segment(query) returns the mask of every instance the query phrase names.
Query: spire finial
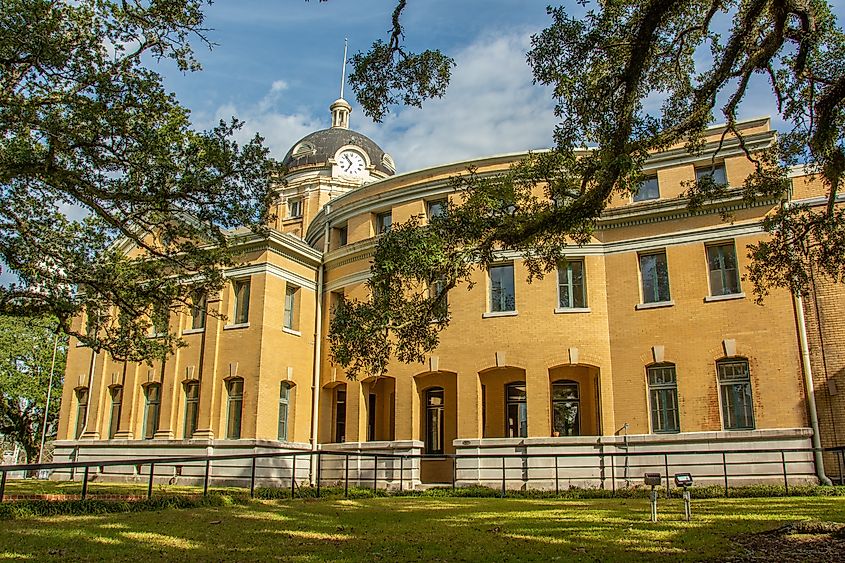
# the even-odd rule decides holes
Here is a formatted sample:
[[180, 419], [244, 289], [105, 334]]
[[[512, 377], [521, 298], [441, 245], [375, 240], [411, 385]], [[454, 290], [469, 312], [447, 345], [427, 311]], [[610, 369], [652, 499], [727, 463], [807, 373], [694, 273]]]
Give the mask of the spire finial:
[[342, 74], [340, 88], [340, 99], [344, 98], [345, 73], [346, 69], [347, 56], [348, 42], [348, 38], [344, 38], [344, 51], [342, 67]]

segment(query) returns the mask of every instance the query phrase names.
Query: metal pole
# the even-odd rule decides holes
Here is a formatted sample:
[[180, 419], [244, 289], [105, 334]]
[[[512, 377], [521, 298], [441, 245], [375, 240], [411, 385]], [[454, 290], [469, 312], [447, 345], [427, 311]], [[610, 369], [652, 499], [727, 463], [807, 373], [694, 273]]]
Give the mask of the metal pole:
[[612, 495], [615, 496], [616, 487], [615, 480], [615, 456], [614, 454], [610, 454], [611, 466], [611, 475], [612, 491]]
[[404, 463], [405, 457], [403, 456], [401, 457], [400, 458], [400, 492], [404, 491], [403, 490], [404, 480]]
[[657, 502], [658, 494], [654, 485], [652, 485], [651, 488], [650, 498], [651, 502], [651, 522], [657, 522]]
[[785, 452], [781, 449], [781, 457], [783, 472], [785, 492], [787, 496], [789, 493], [789, 488], [787, 474], [787, 468], [785, 456]]
[[253, 454], [251, 465], [250, 489], [250, 497], [254, 499], [255, 484], [256, 457]]
[[452, 481], [452, 487], [453, 491], [456, 487], [457, 467], [457, 455], [456, 455], [452, 457], [453, 462]]
[[559, 495], [559, 472], [558, 467], [559, 457], [555, 455], [554, 459], [555, 463], [555, 487], [556, 495]]
[[4, 497], [5, 493], [5, 489], [7, 477], [7, 472], [4, 470], [1, 471], [0, 480], [0, 502], [3, 502]]
[[317, 451], [317, 458], [316, 481], [316, 491], [317, 497], [321, 497], [321, 452]]
[[209, 477], [210, 469], [210, 459], [206, 459], [204, 479], [203, 496], [207, 496], [208, 492]]
[[81, 496], [82, 500], [85, 500], [87, 496], [89, 470], [89, 466], [85, 466], [84, 469], [82, 488]]
[[723, 469], [724, 483], [725, 497], [729, 497], [728, 482], [728, 477], [726, 459], [726, 453], [722, 451], [722, 461]]
[[154, 472], [155, 464], [151, 462], [150, 467], [150, 472], [148, 486], [147, 494], [147, 498], [150, 499], [152, 495]]
[[349, 480], [349, 455], [347, 452], [345, 455], [345, 479], [344, 492], [344, 496], [348, 498]]
[[506, 496], [506, 459], [503, 455], [502, 460], [502, 492], [501, 496], [504, 497]]
[[59, 336], [58, 330], [55, 335], [54, 348], [52, 356], [51, 368], [49, 380], [44, 415], [44, 419], [43, 423], [41, 441], [37, 463], [40, 464], [42, 463], [43, 452], [45, 444], [47, 424], [52, 387]]
[[684, 505], [685, 513], [685, 518], [688, 523], [691, 519], [691, 497], [690, 492], [687, 487], [684, 487], [683, 492]]
[[373, 480], [373, 490], [377, 490], [377, 483], [378, 461], [378, 455], [377, 453], [374, 457]]
[[671, 494], [670, 485], [670, 480], [668, 468], [668, 453], [664, 453], [664, 465], [666, 480], [666, 498], [670, 498]]

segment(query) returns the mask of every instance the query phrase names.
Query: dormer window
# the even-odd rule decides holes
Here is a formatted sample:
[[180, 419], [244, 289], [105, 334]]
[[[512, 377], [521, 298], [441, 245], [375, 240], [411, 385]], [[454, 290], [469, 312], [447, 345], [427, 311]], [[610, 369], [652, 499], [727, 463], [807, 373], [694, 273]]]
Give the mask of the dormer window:
[[296, 159], [301, 158], [307, 156], [311, 156], [316, 154], [316, 148], [314, 144], [306, 141], [307, 142], [302, 142], [297, 145], [292, 152], [291, 156]]
[[385, 153], [382, 158], [382, 164], [390, 171], [395, 173], [396, 169], [395, 164], [392, 158], [389, 154]]

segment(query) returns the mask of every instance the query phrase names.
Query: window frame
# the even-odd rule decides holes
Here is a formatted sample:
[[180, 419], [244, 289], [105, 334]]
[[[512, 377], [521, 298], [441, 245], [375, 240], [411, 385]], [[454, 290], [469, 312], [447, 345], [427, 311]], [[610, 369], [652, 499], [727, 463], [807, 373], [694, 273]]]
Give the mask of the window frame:
[[[198, 424], [200, 385], [199, 380], [192, 380], [184, 383], [185, 403], [185, 418], [184, 422], [183, 435], [185, 439], [191, 439], [196, 431]], [[192, 389], [196, 390], [195, 396], [190, 395]]]
[[[644, 177], [639, 183], [636, 192], [632, 194], [632, 202], [637, 203], [647, 201], [652, 201], [660, 199], [660, 188], [658, 175], [656, 173]], [[643, 188], [653, 181], [656, 195], [647, 197], [643, 195]]]
[[284, 380], [280, 382], [279, 405], [278, 430], [277, 435], [278, 441], [288, 441], [290, 416], [290, 403], [292, 387], [290, 381]]
[[[87, 421], [88, 408], [90, 400], [90, 391], [88, 387], [81, 387], [74, 390], [77, 403], [76, 421], [74, 433], [76, 439], [78, 440], [84, 432]], [[84, 396], [84, 403], [82, 400]]]
[[[580, 383], [574, 380], [561, 379], [551, 382], [550, 394], [551, 410], [551, 429], [553, 437], [564, 437], [581, 436], [581, 402]], [[556, 422], [557, 411], [555, 408], [556, 404], [567, 404], [574, 403], [576, 407], [576, 413], [574, 427], [574, 433], [555, 435], [557, 425]], [[565, 398], [555, 399], [555, 387], [575, 387], [576, 398]]]
[[207, 293], [197, 291], [192, 293], [191, 300], [190, 314], [191, 318], [191, 331], [201, 331], [205, 329], [206, 324], [207, 302]]
[[[426, 454], [431, 454], [442, 455], [445, 451], [445, 388], [438, 386], [434, 386], [425, 390], [424, 399], [425, 422], [424, 445]], [[432, 399], [436, 398], [439, 393], [440, 403], [434, 405]], [[433, 431], [435, 422], [437, 425], [437, 430], [436, 437]]]
[[[143, 439], [148, 440], [154, 439], [156, 433], [158, 432], [160, 424], [161, 402], [162, 384], [157, 382], [148, 384], [144, 387], [145, 401], [143, 423]], [[150, 397], [154, 389], [156, 393], [154, 400]]]
[[[487, 305], [487, 312], [494, 315], [499, 314], [513, 314], [517, 312], [515, 293], [515, 270], [513, 262], [502, 262], [504, 263], [491, 264], [488, 268], [487, 276], [488, 280]], [[510, 274], [510, 286], [512, 290], [511, 297], [513, 302], [511, 308], [507, 308], [507, 303], [502, 302], [507, 300], [508, 295], [502, 295], [506, 288], [501, 287], [498, 289], [499, 295], [498, 300], [494, 299], [494, 295], [496, 291], [493, 271], [498, 271], [509, 268]]]
[[287, 219], [292, 219], [301, 218], [303, 215], [303, 197], [298, 197], [296, 198], [291, 198], [287, 200], [287, 204], [288, 212]]
[[[375, 213], [375, 220], [374, 227], [375, 235], [378, 236], [388, 233], [392, 227], [392, 209], [386, 211]], [[385, 227], [384, 222], [385, 217], [390, 221]]]
[[[505, 436], [508, 438], [527, 438], [528, 417], [527, 400], [527, 387], [525, 381], [516, 381], [506, 384], [504, 389], [505, 407]], [[521, 386], [524, 398], [514, 400], [511, 396], [511, 390], [515, 390]], [[511, 407], [515, 407], [515, 427], [510, 424], [510, 415]]]
[[[695, 174], [696, 182], [700, 182], [705, 177], [710, 176], [715, 184], [724, 185], [728, 185], [725, 162], [723, 160], [722, 162], [709, 164], [695, 167]], [[721, 179], [716, 177], [721, 175]]]
[[[251, 277], [232, 279], [232, 321], [230, 326], [242, 326], [249, 324], [249, 319], [251, 292]], [[245, 288], [242, 293], [239, 288]]]
[[109, 431], [108, 436], [109, 439], [113, 439], [119, 430], [120, 424], [120, 419], [122, 411], [123, 395], [124, 390], [123, 385], [114, 385], [109, 387], [110, 401]]
[[[709, 296], [717, 298], [724, 297], [737, 296], [742, 294], [740, 267], [736, 250], [735, 241], [720, 241], [705, 244], [705, 257], [707, 268], [708, 278]], [[725, 267], [725, 256], [721, 249], [729, 247], [733, 253], [734, 268], [733, 269], [735, 277], [736, 291], [724, 292], [724, 290], [727, 286], [726, 281], [727, 274], [731, 269]], [[714, 292], [713, 281], [713, 274], [719, 271], [723, 290], [722, 294]], [[711, 249], [717, 250], [718, 254], [717, 258], [720, 266], [718, 269], [712, 269], [711, 253]]]
[[[231, 440], [237, 440], [241, 439], [242, 431], [242, 426], [244, 391], [244, 379], [240, 377], [233, 377], [226, 381], [227, 400], [226, 423], [226, 439]], [[238, 393], [237, 390], [238, 385], [240, 389]]]
[[[448, 198], [441, 198], [433, 200], [426, 200], [426, 217], [429, 223], [433, 218], [445, 216], [446, 212], [448, 208]], [[439, 213], [432, 213], [432, 208], [436, 207], [439, 206], [441, 210]]]
[[[671, 280], [669, 272], [668, 255], [665, 248], [659, 250], [637, 253], [637, 259], [640, 281], [641, 304], [647, 306], [651, 305], [672, 304]], [[654, 268], [655, 276], [653, 279], [654, 287], [657, 291], [658, 295], [656, 297], [653, 290], [650, 297], [655, 298], [651, 300], [647, 299], [646, 284], [646, 278], [644, 275], [643, 260], [649, 258], [662, 256], [665, 262], [666, 284], [667, 295], [663, 296], [659, 295], [660, 289], [659, 264], [656, 260]]]
[[[754, 410], [753, 389], [750, 373], [750, 366], [747, 358], [739, 357], [721, 359], [716, 362], [717, 381], [719, 388], [719, 398], [721, 406], [722, 424], [724, 431], [744, 431], [756, 429], [756, 419]], [[750, 425], [731, 424], [732, 419], [737, 418], [738, 410], [736, 398], [740, 395], [734, 394], [738, 385], [745, 386], [748, 400], [743, 417], [750, 421]], [[745, 368], [744, 378], [733, 378], [726, 381], [723, 377], [723, 367], [742, 364]], [[734, 401], [728, 401], [729, 396], [733, 397]]]
[[[680, 433], [680, 407], [678, 398], [677, 377], [677, 369], [675, 364], [668, 362], [662, 362], [646, 366], [646, 382], [647, 382], [651, 429], [652, 433], [665, 434], [671, 434]], [[660, 374], [664, 370], [671, 370], [672, 381], [668, 383], [664, 381], [658, 383], [652, 381], [652, 375]], [[665, 400], [668, 392], [674, 401], [674, 409], [667, 406]], [[660, 426], [661, 415], [664, 423]], [[666, 423], [668, 422], [674, 423], [674, 427]]]
[[283, 311], [283, 328], [289, 331], [298, 333], [299, 329], [299, 304], [301, 287], [295, 285], [290, 283], [286, 283]]
[[[587, 296], [586, 277], [586, 266], [584, 258], [576, 258], [571, 260], [567, 260], [558, 264], [557, 271], [557, 310], [583, 310], [589, 307]], [[581, 304], [576, 304], [573, 297], [575, 286], [571, 265], [580, 263], [581, 273], [580, 289], [581, 293]], [[562, 298], [562, 292], [564, 288], [567, 290], [570, 300], [570, 305], [564, 305]], [[562, 278], [561, 274], [565, 274], [565, 282]]]
[[333, 443], [344, 443], [346, 440], [346, 418], [347, 410], [346, 405], [347, 393], [345, 385], [338, 385], [333, 390], [332, 396], [333, 400], [332, 403], [334, 420], [333, 429]]

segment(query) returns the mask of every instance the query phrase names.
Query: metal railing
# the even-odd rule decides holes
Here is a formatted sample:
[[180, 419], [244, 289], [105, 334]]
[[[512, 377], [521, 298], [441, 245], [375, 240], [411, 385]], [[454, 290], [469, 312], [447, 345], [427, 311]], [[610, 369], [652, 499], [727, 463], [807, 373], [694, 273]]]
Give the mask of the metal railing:
[[[193, 456], [150, 457], [129, 459], [93, 460], [0, 466], [0, 503], [5, 499], [8, 473], [70, 469], [70, 480], [74, 479], [78, 470], [82, 470], [81, 499], [89, 498], [88, 487], [93, 467], [101, 474], [108, 467], [134, 467], [134, 475], [147, 477], [147, 499], [153, 495], [155, 477], [184, 476], [184, 467], [201, 469], [193, 478], [202, 480], [202, 494], [207, 496], [211, 479], [235, 480], [242, 488], [247, 480], [250, 497], [254, 497], [258, 479], [286, 483], [293, 497], [297, 495], [298, 479], [297, 467], [299, 459], [299, 474], [316, 462], [314, 485], [317, 497], [325, 484], [343, 485], [344, 495], [348, 496], [351, 484], [375, 489], [382, 485], [404, 491], [417, 485], [421, 461], [451, 461], [451, 481], [437, 484], [450, 487], [500, 484], [502, 497], [507, 495], [509, 484], [520, 483], [526, 488], [550, 489], [553, 480], [555, 493], [559, 495], [566, 482], [595, 483], [615, 494], [618, 488], [626, 488], [641, 482], [644, 473], [658, 471], [665, 482], [666, 493], [671, 495], [672, 473], [691, 472], [698, 481], [719, 482], [729, 497], [731, 482], [779, 478], [788, 494], [790, 486], [789, 477], [806, 477], [813, 473], [794, 471], [799, 464], [812, 465], [812, 448], [784, 449], [550, 453], [404, 454], [355, 451], [294, 451]], [[247, 475], [214, 475], [214, 463], [249, 460]], [[834, 454], [839, 466], [838, 484], [845, 484], [845, 446], [822, 450]], [[287, 462], [283, 467], [259, 467], [257, 460], [273, 459]], [[754, 452], [756, 459], [748, 462], [747, 455]], [[166, 475], [160, 470], [169, 466], [172, 470]], [[235, 466], [240, 472], [247, 466]], [[530, 487], [543, 483], [547, 487]], [[585, 458], [594, 462], [582, 463]], [[747, 459], [735, 459], [741, 455]]]

